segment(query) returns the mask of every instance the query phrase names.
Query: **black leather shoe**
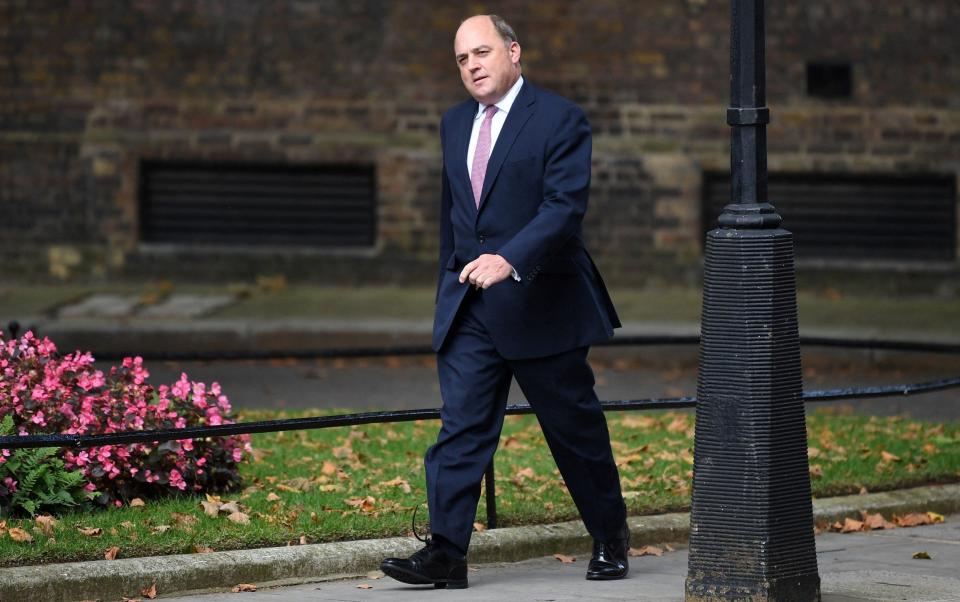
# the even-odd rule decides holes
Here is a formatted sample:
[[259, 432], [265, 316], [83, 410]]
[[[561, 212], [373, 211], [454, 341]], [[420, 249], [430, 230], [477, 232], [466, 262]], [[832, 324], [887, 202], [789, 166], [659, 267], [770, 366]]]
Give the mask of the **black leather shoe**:
[[449, 554], [435, 542], [428, 538], [426, 542], [426, 546], [406, 559], [396, 558], [386, 558], [381, 565], [381, 570], [387, 575], [401, 582], [411, 584], [432, 584], [436, 588], [464, 589], [468, 587], [466, 560]]
[[588, 566], [586, 580], [613, 580], [620, 579], [626, 576], [629, 570], [628, 558], [630, 533], [629, 529], [625, 523], [617, 538], [606, 542], [594, 541], [592, 556]]

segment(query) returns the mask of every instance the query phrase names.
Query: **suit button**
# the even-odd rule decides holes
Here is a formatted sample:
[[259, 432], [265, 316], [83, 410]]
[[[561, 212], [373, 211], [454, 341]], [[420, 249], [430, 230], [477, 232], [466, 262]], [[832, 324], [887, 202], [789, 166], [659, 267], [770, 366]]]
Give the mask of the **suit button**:
[[484, 244], [486, 239], [484, 235], [480, 234], [482, 235], [479, 235], [479, 242], [480, 244]]

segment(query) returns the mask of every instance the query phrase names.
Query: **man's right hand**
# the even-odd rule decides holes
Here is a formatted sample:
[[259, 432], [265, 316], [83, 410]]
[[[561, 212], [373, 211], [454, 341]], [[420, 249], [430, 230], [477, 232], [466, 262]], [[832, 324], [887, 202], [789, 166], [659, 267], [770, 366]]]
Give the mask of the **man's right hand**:
[[464, 283], [468, 281], [478, 289], [486, 289], [510, 277], [514, 271], [512, 266], [500, 255], [492, 254], [484, 254], [465, 265], [459, 277], [459, 282]]

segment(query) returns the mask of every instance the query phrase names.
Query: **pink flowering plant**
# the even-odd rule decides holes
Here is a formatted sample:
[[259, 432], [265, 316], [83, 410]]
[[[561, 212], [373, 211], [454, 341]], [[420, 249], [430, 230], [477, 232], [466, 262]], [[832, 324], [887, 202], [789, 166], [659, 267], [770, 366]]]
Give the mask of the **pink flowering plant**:
[[[93, 355], [79, 351], [59, 356], [54, 344], [47, 338], [39, 339], [28, 331], [19, 339], [4, 340], [0, 334], [0, 419], [11, 415], [18, 435], [59, 433], [81, 435], [231, 424], [231, 405], [217, 383], [191, 382], [185, 373], [173, 386], [161, 385], [155, 388], [148, 382], [149, 372], [144, 368], [142, 358], [126, 358], [106, 374], [95, 368]], [[67, 470], [80, 471], [86, 480], [85, 490], [97, 493], [96, 502], [118, 506], [136, 497], [155, 497], [178, 492], [216, 492], [236, 489], [240, 483], [238, 465], [251, 450], [248, 435], [237, 435], [152, 443], [106, 445], [79, 450], [65, 448], [57, 452]], [[4, 489], [0, 489], [0, 508], [4, 505]], [[0, 454], [0, 463], [10, 452], [4, 449]]]

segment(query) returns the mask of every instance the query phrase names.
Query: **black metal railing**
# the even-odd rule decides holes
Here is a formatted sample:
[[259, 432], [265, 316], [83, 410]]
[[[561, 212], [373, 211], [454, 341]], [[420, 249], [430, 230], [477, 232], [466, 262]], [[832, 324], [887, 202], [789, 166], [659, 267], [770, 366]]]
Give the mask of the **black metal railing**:
[[[169, 441], [207, 437], [340, 427], [376, 423], [404, 422], [440, 418], [440, 408], [353, 413], [348, 414], [238, 423], [223, 425], [147, 431], [130, 431], [93, 435], [73, 435], [59, 434], [16, 436], [0, 436], [0, 449], [16, 449], [50, 447], [86, 448], [95, 446]], [[306, 359], [341, 357], [373, 357], [432, 354], [432, 350], [425, 346], [394, 346], [396, 347], [319, 349], [297, 351], [160, 353], [141, 355], [145, 358], [182, 361], [291, 358]], [[802, 395], [805, 402], [818, 402], [914, 395], [960, 387], [960, 376], [916, 383], [806, 391]], [[800, 338], [808, 345], [815, 346], [960, 354], [960, 344], [817, 337]], [[603, 411], [636, 411], [690, 408], [696, 405], [696, 397], [680, 397], [601, 401]], [[606, 346], [671, 345], [699, 344], [699, 336], [671, 336], [649, 335], [612, 339]], [[494, 465], [492, 460], [485, 474], [485, 485], [488, 528], [496, 528], [497, 520]], [[534, 413], [528, 404], [511, 404], [506, 407], [506, 414], [517, 415]], [[113, 358], [111, 354], [102, 354], [100, 359]]]
[[[138, 355], [146, 360], [165, 361], [215, 361], [293, 359], [310, 360], [314, 359], [395, 357], [429, 355], [434, 352], [429, 345], [397, 345], [369, 347], [333, 347], [305, 349], [269, 349], [190, 351], [151, 351], [135, 354], [123, 352], [108, 351], [95, 354], [98, 360], [119, 360], [127, 356]], [[800, 336], [800, 345], [854, 349], [866, 349], [921, 352], [944, 354], [960, 354], [960, 344], [901, 340], [859, 339], [852, 338], [808, 337]], [[594, 346], [600, 347], [694, 345], [700, 342], [699, 335], [638, 335], [618, 337]]]

